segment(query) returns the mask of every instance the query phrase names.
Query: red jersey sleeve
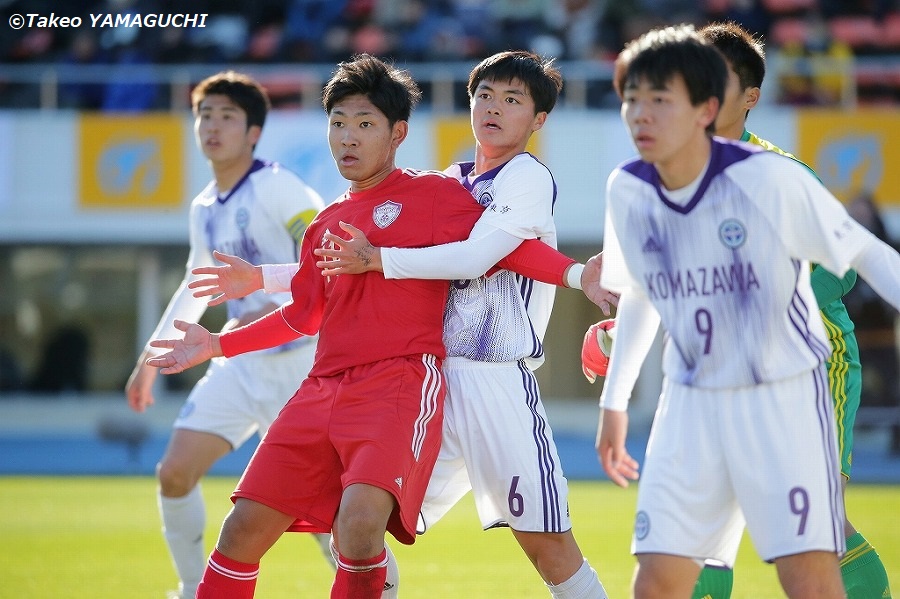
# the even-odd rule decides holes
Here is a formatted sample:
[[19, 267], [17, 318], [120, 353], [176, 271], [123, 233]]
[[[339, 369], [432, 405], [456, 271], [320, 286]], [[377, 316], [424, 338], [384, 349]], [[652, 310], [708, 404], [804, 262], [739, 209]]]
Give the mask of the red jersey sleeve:
[[284, 306], [249, 324], [227, 332], [220, 335], [220, 343], [224, 356], [229, 357], [252, 351], [278, 346], [298, 338], [301, 334], [289, 326], [282, 313]]
[[530, 239], [524, 241], [512, 252], [499, 262], [497, 266], [491, 269], [487, 275], [493, 274], [498, 269], [506, 269], [535, 280], [557, 286], [566, 287], [565, 280], [565, 272], [572, 265], [578, 262], [537, 239]]

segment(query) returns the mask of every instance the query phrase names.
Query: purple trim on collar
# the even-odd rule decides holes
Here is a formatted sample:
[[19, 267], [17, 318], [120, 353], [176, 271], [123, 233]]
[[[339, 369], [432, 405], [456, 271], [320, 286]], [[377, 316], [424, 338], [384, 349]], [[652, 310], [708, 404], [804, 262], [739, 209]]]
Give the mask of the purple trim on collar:
[[260, 160], [255, 158], [249, 170], [243, 176], [224, 197], [217, 195], [217, 201], [221, 204], [226, 203], [243, 184], [248, 179], [250, 175], [272, 164], [272, 162]]
[[652, 164], [636, 159], [623, 165], [622, 169], [646, 182], [654, 187], [660, 200], [669, 208], [682, 214], [687, 214], [698, 204], [707, 190], [712, 180], [730, 166], [764, 149], [720, 138], [712, 138], [710, 162], [704, 177], [690, 201], [683, 206], [679, 205], [668, 200], [662, 190], [658, 172]]

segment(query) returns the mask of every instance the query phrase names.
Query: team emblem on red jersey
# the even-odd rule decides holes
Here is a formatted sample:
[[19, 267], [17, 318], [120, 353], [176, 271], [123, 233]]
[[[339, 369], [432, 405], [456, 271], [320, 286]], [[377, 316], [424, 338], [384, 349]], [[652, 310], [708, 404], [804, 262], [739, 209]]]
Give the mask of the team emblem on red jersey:
[[373, 220], [377, 227], [384, 229], [395, 221], [399, 215], [402, 207], [400, 204], [389, 200], [373, 209]]

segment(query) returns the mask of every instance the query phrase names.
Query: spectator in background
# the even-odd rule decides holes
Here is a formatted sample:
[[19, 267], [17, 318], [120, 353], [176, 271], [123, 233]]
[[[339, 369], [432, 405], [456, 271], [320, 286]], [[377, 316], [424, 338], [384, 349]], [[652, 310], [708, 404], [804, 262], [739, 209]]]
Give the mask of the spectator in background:
[[531, 48], [533, 39], [547, 30], [544, 19], [550, 0], [495, 0], [489, 4], [490, 17], [495, 27], [495, 36], [493, 40], [493, 50], [500, 51], [512, 48]]
[[826, 20], [820, 11], [812, 11], [806, 16], [808, 34], [805, 40], [785, 43], [781, 49], [783, 64], [779, 77], [779, 82], [782, 92], [780, 100], [786, 104], [827, 106], [839, 103], [844, 96], [846, 86], [854, 84], [848, 80], [853, 53], [849, 45], [831, 36]]
[[[871, 407], [900, 407], [900, 377], [897, 372], [900, 365], [897, 346], [896, 327], [897, 311], [886, 302], [861, 278], [844, 300], [847, 309], [856, 325], [855, 331], [860, 351], [860, 357], [864, 370], [861, 405]], [[872, 192], [861, 191], [852, 198], [848, 205], [848, 211], [851, 216], [866, 227], [881, 240], [896, 246], [890, 239]], [[900, 454], [900, 424], [895, 423], [891, 429], [890, 449], [892, 454]]]
[[312, 62], [330, 60], [331, 56], [326, 53], [323, 41], [332, 37], [334, 29], [340, 25], [342, 15], [348, 3], [348, 0], [288, 0], [285, 16], [284, 42], [287, 56], [292, 60]]
[[[103, 85], [95, 81], [62, 81], [59, 88], [59, 104], [61, 108], [69, 108], [81, 110], [94, 110], [99, 109], [103, 101]], [[65, 67], [72, 67], [84, 65], [103, 65], [106, 61], [93, 30], [89, 29], [78, 29], [75, 34], [60, 61]]]

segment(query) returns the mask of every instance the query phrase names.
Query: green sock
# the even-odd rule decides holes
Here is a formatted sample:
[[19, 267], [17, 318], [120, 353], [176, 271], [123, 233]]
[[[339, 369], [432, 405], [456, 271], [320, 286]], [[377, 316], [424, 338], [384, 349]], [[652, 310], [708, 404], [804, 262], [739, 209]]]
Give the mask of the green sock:
[[872, 545], [863, 537], [861, 533], [857, 532], [846, 540], [846, 547], [847, 551], [841, 562], [841, 572], [848, 599], [891, 599], [891, 593], [886, 571], [880, 558]]
[[692, 599], [730, 599], [733, 585], [734, 574], [732, 569], [724, 567], [714, 566], [707, 565], [702, 569], [693, 593]]

